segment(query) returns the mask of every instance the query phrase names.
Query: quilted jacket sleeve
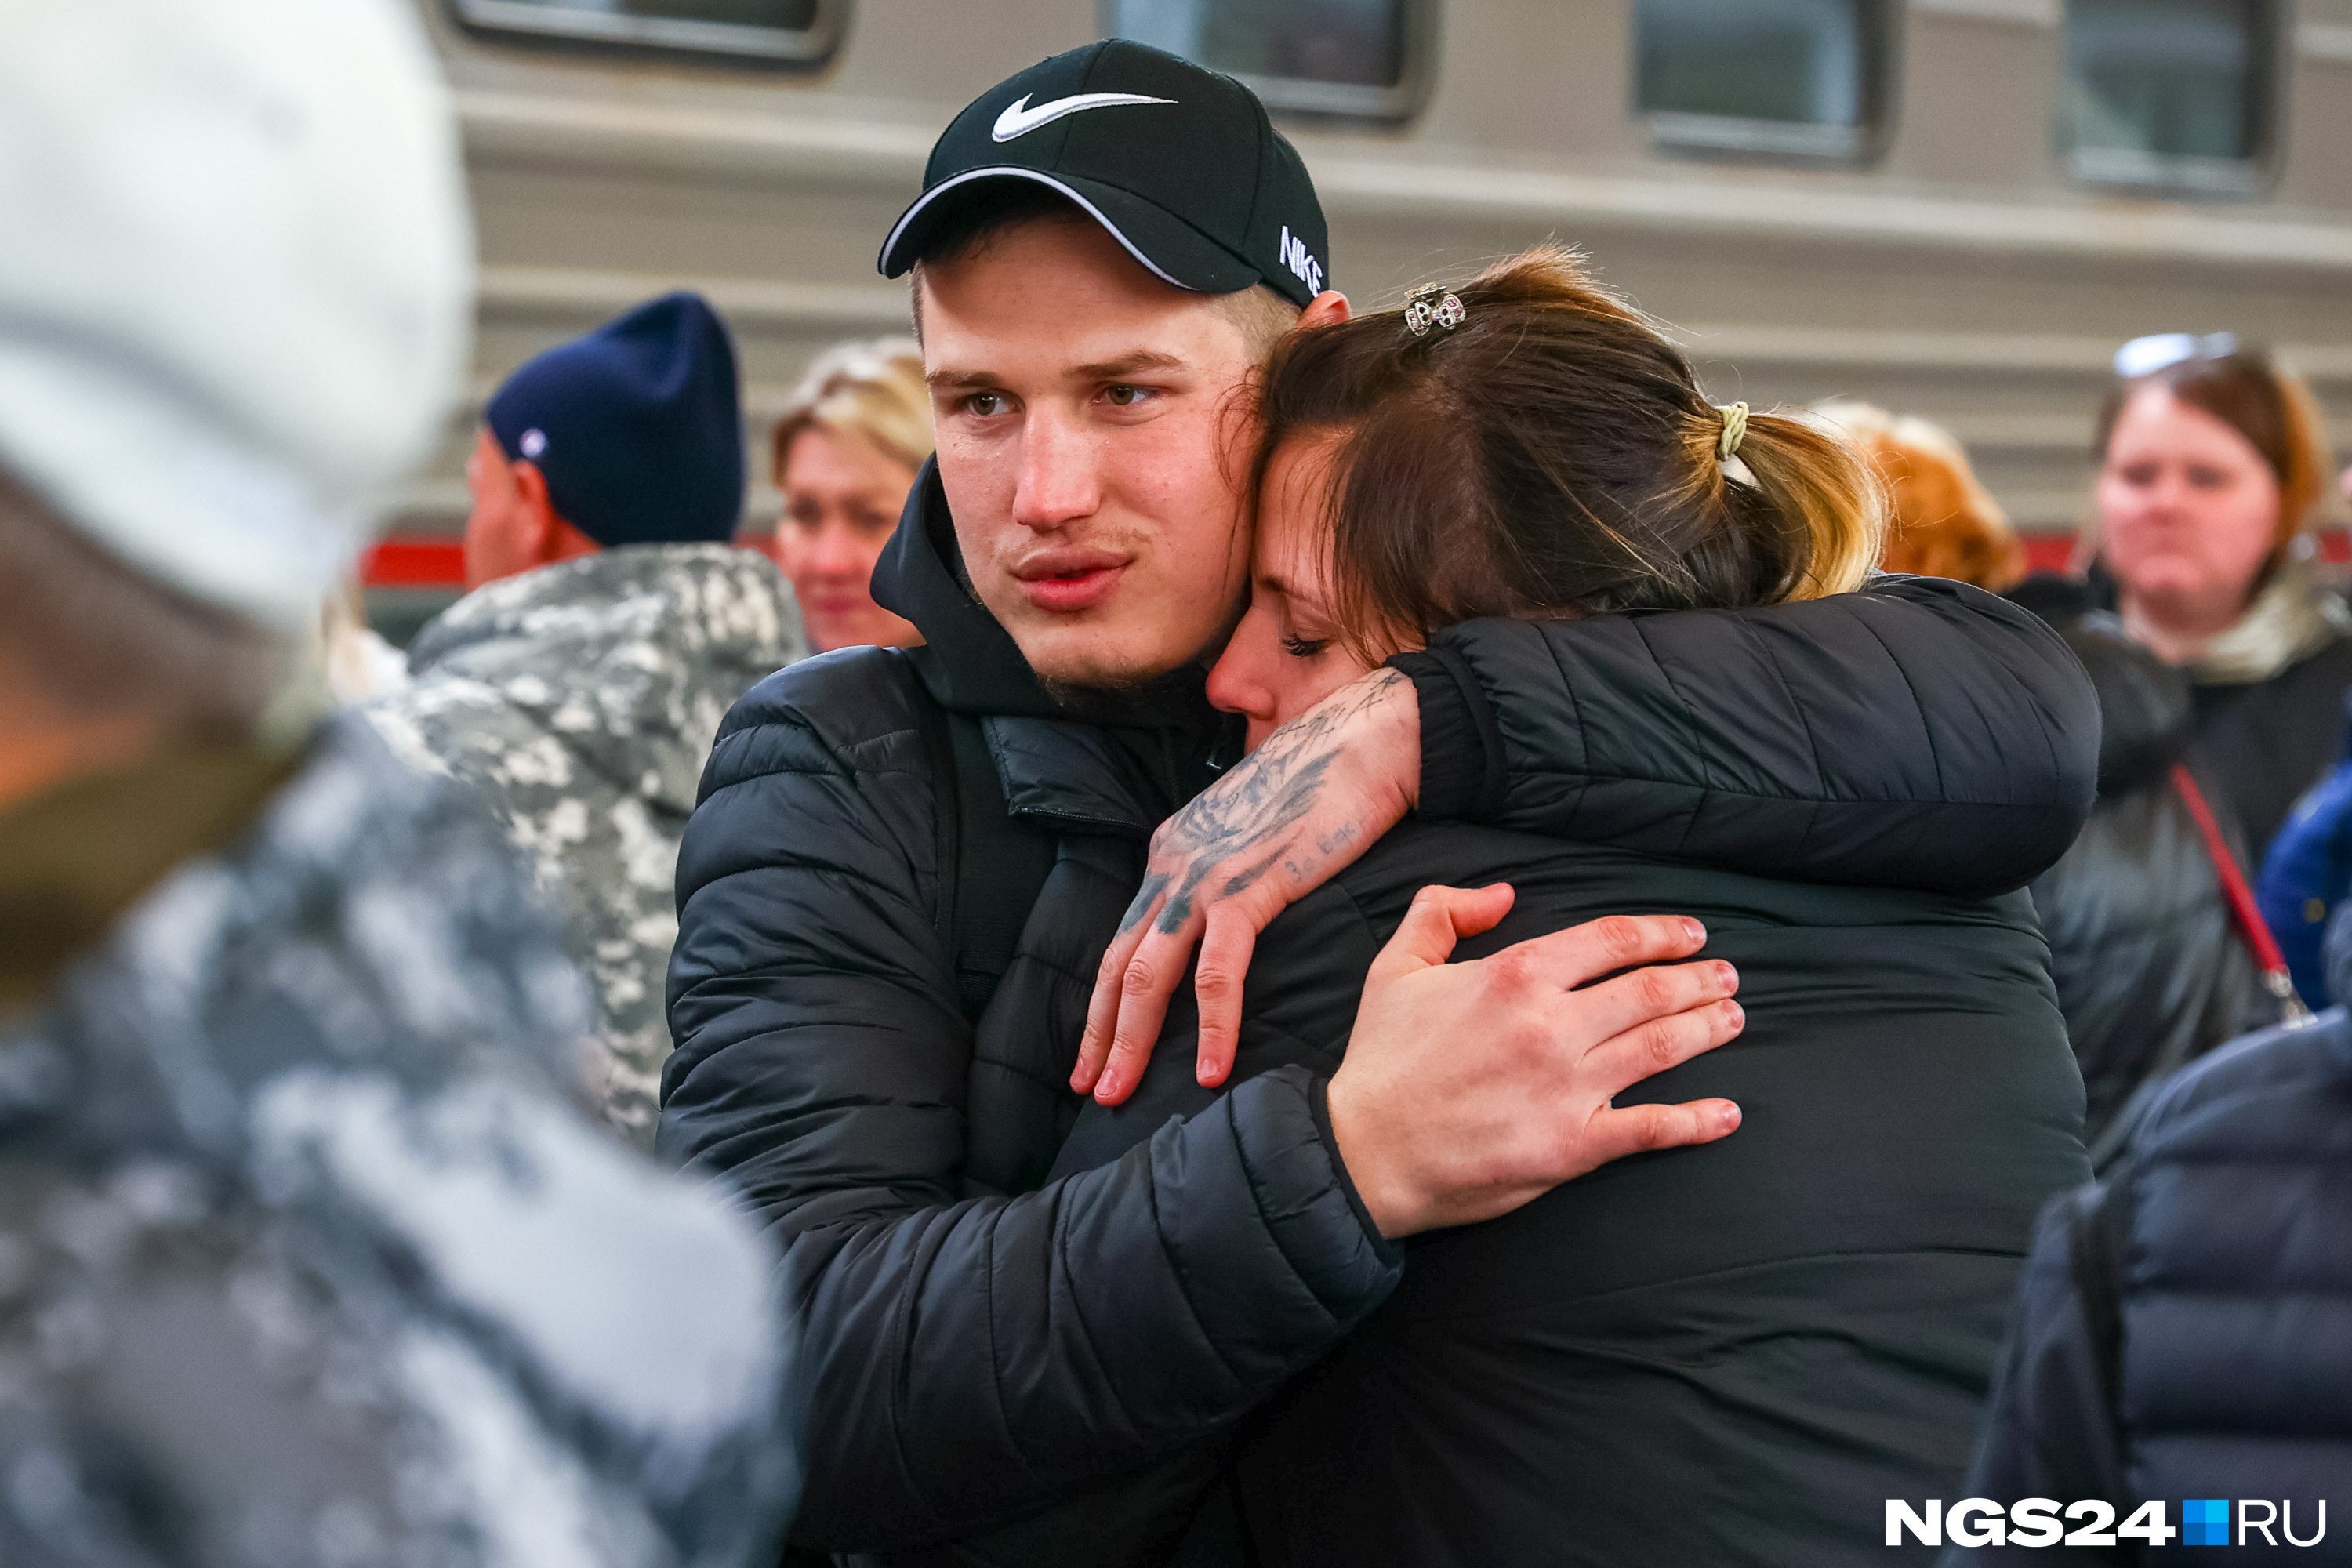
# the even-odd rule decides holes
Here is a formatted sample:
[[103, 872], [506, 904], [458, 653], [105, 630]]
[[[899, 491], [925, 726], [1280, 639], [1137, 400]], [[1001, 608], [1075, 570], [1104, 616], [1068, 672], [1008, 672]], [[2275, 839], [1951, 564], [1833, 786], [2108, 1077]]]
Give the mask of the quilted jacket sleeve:
[[[1978, 1437], [1977, 1449], [1963, 1495], [2008, 1501], [2021, 1498], [2105, 1499], [2128, 1513], [2127, 1476], [2120, 1453], [2096, 1338], [2074, 1261], [2086, 1229], [2096, 1226], [2102, 1189], [2088, 1186], [2053, 1200], [2042, 1215], [2021, 1279], [2017, 1305]], [[2055, 1561], [2113, 1562], [2116, 1554], [2104, 1548], [1952, 1547], [1940, 1561], [1948, 1568], [1977, 1563]]]
[[1318, 1123], [1319, 1084], [1302, 1072], [1273, 1075], [1227, 1095], [1212, 1112], [1169, 1127], [1115, 1163], [1013, 1198], [958, 1199], [971, 1032], [957, 1007], [934, 921], [937, 834], [923, 750], [894, 679], [837, 655], [792, 667], [755, 687], [722, 726], [678, 864], [680, 929], [670, 975], [670, 1016], [677, 1045], [665, 1072], [664, 1152], [736, 1183], [778, 1244], [806, 1401], [805, 1491], [795, 1539], [828, 1548], [887, 1548], [968, 1531], [1179, 1447], [1235, 1418], [1360, 1321], [1395, 1283], [1397, 1255], [1365, 1226]]
[[2095, 797], [2099, 725], [2096, 698], [2075, 657], [2039, 617], [1981, 591], [1945, 579], [1885, 577], [1861, 593], [1747, 611], [1668, 613], [1544, 622], [1486, 619], [1445, 629], [1425, 649], [1391, 661], [1413, 678], [1423, 710], [1423, 815], [1475, 821], [1811, 880], [1900, 886], [1970, 896], [2013, 890], [2057, 860], [2081, 828]]

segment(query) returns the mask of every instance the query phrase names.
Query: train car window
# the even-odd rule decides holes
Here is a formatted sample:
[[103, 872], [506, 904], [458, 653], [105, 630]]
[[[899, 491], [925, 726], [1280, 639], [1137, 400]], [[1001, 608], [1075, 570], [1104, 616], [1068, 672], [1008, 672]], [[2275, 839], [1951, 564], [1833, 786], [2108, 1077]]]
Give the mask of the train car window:
[[623, 47], [729, 56], [740, 59], [814, 65], [830, 57], [841, 37], [848, 0], [448, 0], [453, 13], [463, 25], [484, 31]]
[[1103, 0], [1103, 32], [1159, 47], [1242, 79], [1272, 109], [1378, 119], [1401, 119], [1415, 111], [1425, 96], [1432, 0]]
[[1659, 143], [1669, 150], [1852, 163], [1873, 157], [1881, 149], [1895, 7], [1883, 0], [1637, 0], [1634, 101]]
[[2228, 195], [2255, 193], [2263, 182], [2271, 151], [2284, 19], [2279, 0], [2068, 0], [2065, 16], [2067, 84], [2058, 132], [2062, 150], [2075, 178], [2101, 184], [2166, 188], [2176, 194]]

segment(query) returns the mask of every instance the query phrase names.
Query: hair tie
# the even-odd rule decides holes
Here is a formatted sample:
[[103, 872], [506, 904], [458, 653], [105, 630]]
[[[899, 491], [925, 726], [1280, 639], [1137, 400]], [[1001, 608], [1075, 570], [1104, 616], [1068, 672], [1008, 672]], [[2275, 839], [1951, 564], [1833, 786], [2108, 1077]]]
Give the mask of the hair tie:
[[1722, 428], [1717, 445], [1718, 459], [1727, 461], [1736, 456], [1744, 438], [1749, 418], [1749, 405], [1743, 401], [1728, 405], [1718, 406], [1717, 410], [1722, 419]]
[[1441, 284], [1431, 284], [1416, 289], [1410, 295], [1403, 310], [1403, 321], [1410, 332], [1416, 338], [1424, 336], [1433, 325], [1442, 328], [1449, 335], [1466, 320], [1466, 309], [1458, 297]]

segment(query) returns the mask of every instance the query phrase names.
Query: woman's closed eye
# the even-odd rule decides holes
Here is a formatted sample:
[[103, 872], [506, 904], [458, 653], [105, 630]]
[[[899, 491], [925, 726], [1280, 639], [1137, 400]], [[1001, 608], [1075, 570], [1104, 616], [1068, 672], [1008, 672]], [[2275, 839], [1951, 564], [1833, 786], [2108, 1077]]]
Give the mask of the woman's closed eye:
[[1280, 643], [1286, 652], [1297, 658], [1312, 658], [1321, 654], [1328, 645], [1328, 638], [1306, 638], [1289, 630], [1281, 634]]

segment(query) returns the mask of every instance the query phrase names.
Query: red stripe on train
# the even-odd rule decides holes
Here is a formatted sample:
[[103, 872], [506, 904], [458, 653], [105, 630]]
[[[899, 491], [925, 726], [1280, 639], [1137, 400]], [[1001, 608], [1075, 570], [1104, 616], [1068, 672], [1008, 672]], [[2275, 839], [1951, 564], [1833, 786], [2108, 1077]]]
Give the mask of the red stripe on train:
[[366, 552], [362, 560], [361, 574], [365, 586], [385, 588], [462, 589], [464, 585], [463, 542], [454, 537], [394, 538], [384, 539]]
[[[362, 559], [362, 574], [366, 586], [383, 588], [463, 589], [464, 582], [462, 542], [458, 538], [444, 537], [390, 537], [373, 547]], [[2029, 563], [2034, 570], [2063, 571], [2070, 561], [2074, 543], [2074, 534], [2026, 534], [2024, 541]], [[2323, 558], [2332, 563], [2352, 562], [2352, 536], [2341, 531], [2327, 531], [2319, 536]]]

